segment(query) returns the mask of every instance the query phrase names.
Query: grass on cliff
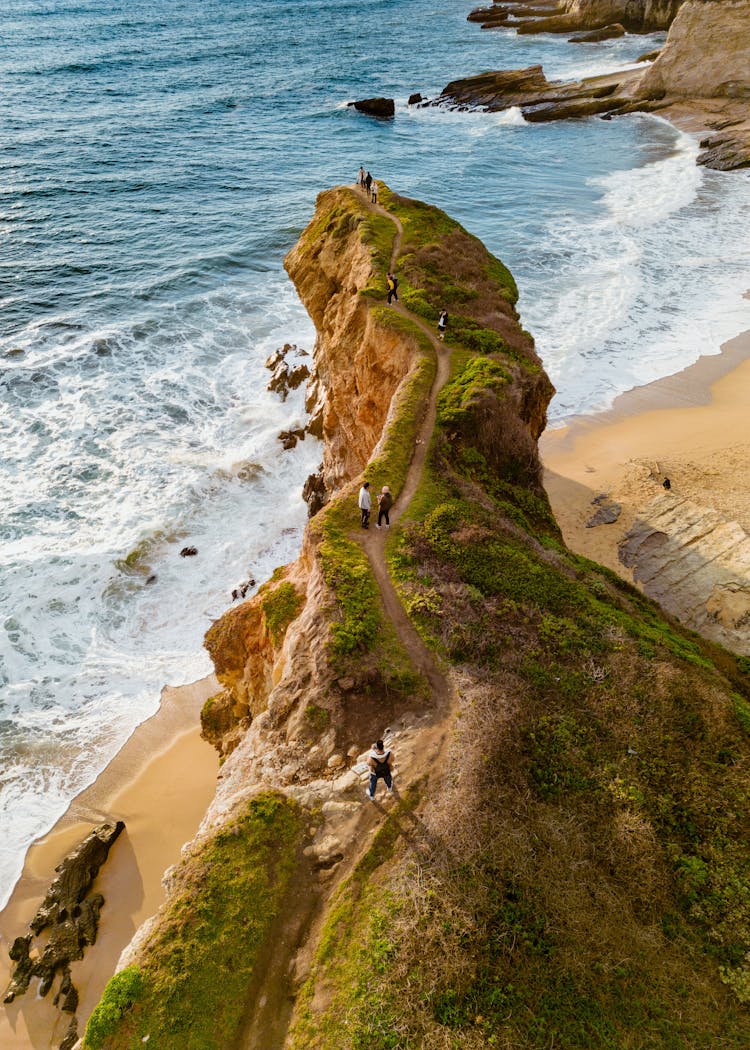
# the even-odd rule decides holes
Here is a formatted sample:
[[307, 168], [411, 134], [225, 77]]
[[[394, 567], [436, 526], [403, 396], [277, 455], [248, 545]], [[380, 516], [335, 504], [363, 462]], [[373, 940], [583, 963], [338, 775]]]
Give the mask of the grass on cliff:
[[442, 308], [448, 309], [449, 320], [446, 342], [451, 347], [485, 355], [500, 354], [531, 372], [540, 372], [531, 337], [519, 327], [515, 305], [519, 293], [511, 273], [500, 260], [490, 254], [482, 243], [440, 209], [395, 194], [386, 187], [381, 194], [381, 204], [400, 220], [404, 232], [397, 270], [400, 280], [399, 297], [405, 307], [434, 325]]
[[668, 620], [655, 605], [613, 573], [566, 551], [542, 487], [535, 444], [517, 414], [512, 361], [464, 347], [454, 357], [451, 379], [442, 393], [428, 468], [401, 530], [388, 538], [389, 568], [411, 619], [426, 640], [456, 666], [461, 686], [455, 745], [439, 791], [426, 797], [418, 811], [387, 823], [377, 865], [366, 861], [341, 888], [329, 912], [314, 968], [294, 1011], [293, 1048], [531, 1048], [634, 1050], [718, 1047], [742, 1050], [750, 1044], [750, 703], [749, 664]]
[[[360, 482], [356, 481], [339, 494], [321, 513], [313, 526], [320, 534], [319, 554], [325, 579], [334, 596], [338, 615], [331, 628], [330, 652], [338, 673], [344, 674], [359, 662], [365, 653], [375, 654], [385, 674], [387, 687], [408, 692], [420, 687], [391, 623], [383, 614], [379, 591], [365, 553], [353, 535], [359, 526], [357, 495]], [[366, 468], [365, 479], [370, 481], [374, 507], [377, 493], [383, 484], [389, 484], [396, 500], [405, 480], [421, 420], [421, 414], [435, 376], [436, 362], [432, 344], [413, 323], [382, 308], [374, 308], [374, 317], [380, 327], [397, 330], [414, 345], [415, 363], [395, 395], [379, 449]]]
[[88, 1023], [83, 1050], [134, 1050], [147, 1044], [159, 1050], [224, 1050], [235, 1043], [269, 939], [286, 897], [303, 834], [301, 814], [296, 804], [281, 795], [266, 793], [254, 797], [240, 814], [196, 854], [182, 860], [175, 876], [177, 887], [166, 914], [144, 949], [141, 966], [128, 968], [109, 982]]

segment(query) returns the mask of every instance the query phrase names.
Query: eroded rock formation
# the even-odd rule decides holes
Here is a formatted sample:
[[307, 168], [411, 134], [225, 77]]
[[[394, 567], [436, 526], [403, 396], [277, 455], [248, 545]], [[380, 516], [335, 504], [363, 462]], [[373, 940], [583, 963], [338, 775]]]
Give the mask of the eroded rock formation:
[[[4, 995], [4, 1003], [10, 1003], [25, 993], [34, 978], [38, 979], [38, 991], [41, 996], [46, 996], [58, 974], [61, 979], [54, 1001], [61, 1011], [75, 1015], [78, 1008], [78, 992], [72, 980], [70, 964], [82, 958], [86, 947], [95, 943], [100, 912], [105, 900], [100, 893], [89, 894], [90, 887], [109, 853], [111, 847], [124, 829], [123, 822], [100, 824], [56, 867], [57, 874], [29, 926], [31, 933], [15, 938], [8, 955], [15, 964], [10, 983]], [[73, 1016], [63, 1044], [72, 1047], [77, 1031], [77, 1020]]]
[[619, 546], [619, 556], [646, 593], [688, 626], [742, 653], [750, 653], [750, 538], [738, 523], [729, 521], [716, 511], [687, 499], [665, 493], [647, 504]]

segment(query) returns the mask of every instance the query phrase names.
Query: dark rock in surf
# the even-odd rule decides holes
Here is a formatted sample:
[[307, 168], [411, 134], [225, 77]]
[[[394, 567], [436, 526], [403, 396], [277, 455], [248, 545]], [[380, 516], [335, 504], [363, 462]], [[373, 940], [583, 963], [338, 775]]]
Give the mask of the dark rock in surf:
[[198, 549], [193, 546], [185, 546], [180, 551], [180, 556], [184, 558], [196, 556], [198, 553]]
[[410, 95], [408, 99], [408, 105], [415, 105], [423, 101], [423, 96], [418, 92]]
[[375, 97], [356, 101], [348, 103], [348, 106], [354, 108], [359, 112], [372, 116], [380, 118], [392, 118], [395, 114], [395, 104], [393, 99], [381, 97]]

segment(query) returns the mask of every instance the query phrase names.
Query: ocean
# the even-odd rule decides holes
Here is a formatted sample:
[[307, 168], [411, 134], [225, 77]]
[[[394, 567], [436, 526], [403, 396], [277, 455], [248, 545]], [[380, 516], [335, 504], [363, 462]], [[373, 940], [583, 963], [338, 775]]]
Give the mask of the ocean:
[[[495, 114], [407, 108], [412, 91], [431, 97], [456, 76], [541, 62], [551, 79], [621, 69], [664, 39], [650, 35], [576, 47], [557, 37], [518, 37], [465, 22], [474, 0], [326, 0], [6, 0], [0, 44], [0, 429], [0, 904], [6, 900], [20, 872], [26, 847], [49, 827], [158, 703], [161, 686], [192, 681], [211, 670], [201, 644], [206, 627], [231, 604], [231, 588], [251, 577], [260, 582], [297, 552], [307, 513], [299, 495], [305, 477], [320, 463], [321, 447], [313, 438], [284, 453], [276, 434], [305, 418], [301, 389], [284, 402], [266, 390], [265, 357], [285, 342], [311, 352], [315, 334], [281, 262], [311, 217], [319, 190], [353, 181], [360, 163], [397, 191], [437, 204], [462, 222], [511, 267], [521, 290], [520, 311], [557, 389], [550, 421], [606, 407], [619, 392], [681, 369], [749, 324], [750, 183], [746, 174], [726, 175], [696, 167], [697, 141], [652, 116], [527, 126], [517, 111]], [[396, 98], [396, 118], [382, 123], [355, 113], [345, 103], [376, 94]], [[180, 558], [183, 546], [196, 546], [197, 557]]]

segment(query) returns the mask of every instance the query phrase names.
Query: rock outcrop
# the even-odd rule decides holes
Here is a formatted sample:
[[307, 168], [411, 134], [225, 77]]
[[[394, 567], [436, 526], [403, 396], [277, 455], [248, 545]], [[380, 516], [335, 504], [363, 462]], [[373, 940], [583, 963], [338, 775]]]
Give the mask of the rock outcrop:
[[[78, 1008], [79, 996], [71, 976], [71, 963], [82, 958], [86, 947], [95, 943], [98, 929], [99, 914], [105, 900], [100, 893], [89, 893], [90, 888], [114, 843], [124, 829], [123, 821], [104, 823], [95, 828], [61, 862], [55, 869], [57, 873], [29, 926], [31, 932], [14, 940], [9, 953], [15, 967], [3, 1000], [7, 1005], [26, 992], [32, 980], [38, 979], [38, 995], [47, 995], [56, 977], [60, 974], [61, 980], [54, 1002], [62, 1012], [75, 1015]], [[72, 1046], [77, 1034], [77, 1020], [73, 1015], [63, 1045]]]
[[[684, 0], [566, 0], [554, 5], [547, 0], [498, 0], [492, 6], [473, 10], [467, 18], [471, 21], [480, 22], [482, 29], [513, 28], [521, 35], [540, 33], [596, 32], [617, 24], [630, 33], [645, 33], [668, 29]], [[592, 39], [607, 39], [609, 35]]]
[[393, 99], [381, 97], [375, 97], [348, 103], [348, 106], [352, 107], [359, 112], [382, 119], [392, 118], [395, 114], [395, 104]]
[[691, 0], [638, 4], [607, 2], [586, 3], [573, 0], [562, 14], [519, 23], [509, 21], [511, 7], [474, 12], [472, 17], [495, 11], [492, 21], [482, 25], [515, 25], [519, 32], [561, 31], [584, 28], [594, 31], [572, 39], [579, 43], [605, 37], [615, 21], [628, 30], [670, 27], [666, 45], [657, 53], [641, 57], [654, 62], [644, 71], [633, 70], [566, 83], [550, 83], [539, 65], [519, 70], [489, 72], [451, 82], [436, 99], [426, 104], [466, 108], [482, 107], [492, 111], [518, 106], [528, 122], [658, 111], [668, 114], [678, 105], [683, 118], [686, 99], [692, 108], [688, 116], [718, 130], [703, 140], [699, 163], [725, 171], [750, 166], [750, 119], [746, 100], [750, 99], [750, 0]]
[[[329, 501], [306, 529], [301, 557], [210, 629], [208, 642], [221, 684], [215, 729], [224, 757], [217, 793], [197, 837], [165, 880], [167, 904], [131, 943], [108, 1001], [121, 1005], [107, 1050], [151, 1041], [164, 1050], [183, 1050], [186, 1023], [209, 1027], [214, 1046], [312, 1047], [383, 1046], [395, 1030], [405, 1045], [536, 1045], [539, 1040], [583, 1047], [595, 1027], [623, 1045], [642, 1041], [643, 1017], [664, 1019], [652, 1034], [693, 1045], [747, 1046], [748, 1021], [737, 1001], [750, 977], [750, 938], [742, 922], [750, 906], [749, 825], [742, 805], [748, 787], [750, 688], [731, 653], [714, 665], [709, 647], [668, 621], [641, 593], [565, 549], [542, 488], [536, 445], [552, 390], [514, 308], [518, 290], [508, 270], [449, 216], [383, 188], [384, 208], [401, 223], [399, 312], [383, 305], [392, 220], [367, 208], [351, 189], [325, 193], [287, 266], [319, 330], [313, 366], [323, 410]], [[416, 493], [386, 563], [381, 532], [358, 539], [356, 494], [364, 458], [368, 477]], [[382, 809], [363, 799], [363, 745], [380, 736], [395, 750], [399, 796]], [[444, 344], [436, 341], [433, 324], [446, 294], [451, 325]], [[244, 723], [219, 724], [233, 703]], [[137, 998], [121, 990], [142, 977]]]
[[619, 557], [645, 592], [686, 625], [742, 653], [750, 654], [750, 538], [737, 522], [728, 521], [718, 512], [672, 493], [657, 496], [644, 509], [620, 544]]
[[729, 98], [750, 100], [750, 0], [686, 0], [672, 26], [665, 45], [653, 65], [645, 71], [636, 88], [637, 96], [644, 99], [665, 97], [699, 99]]

